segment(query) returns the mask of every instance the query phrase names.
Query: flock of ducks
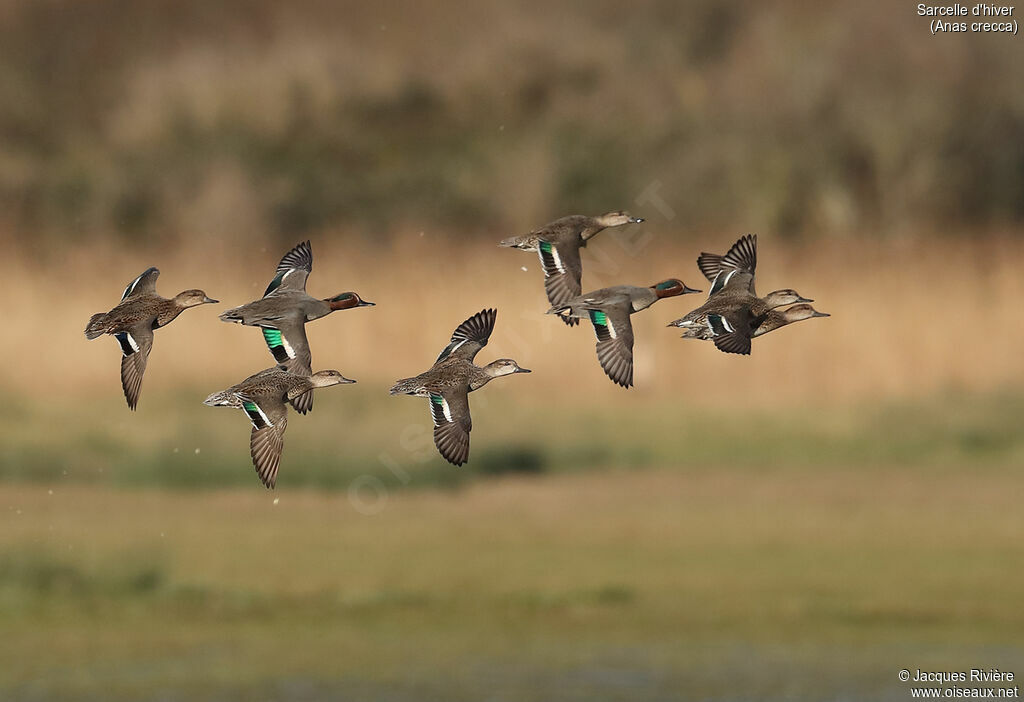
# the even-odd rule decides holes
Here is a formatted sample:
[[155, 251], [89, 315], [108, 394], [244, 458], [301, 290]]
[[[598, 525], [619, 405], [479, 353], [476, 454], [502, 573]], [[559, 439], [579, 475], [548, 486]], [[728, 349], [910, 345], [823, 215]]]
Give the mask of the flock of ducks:
[[[351, 291], [320, 300], [306, 293], [306, 282], [313, 269], [312, 248], [307, 240], [285, 254], [262, 298], [222, 312], [220, 320], [259, 328], [276, 364], [206, 398], [204, 405], [243, 409], [251, 423], [250, 452], [257, 474], [266, 487], [275, 488], [287, 422], [287, 404], [302, 415], [312, 410], [314, 389], [355, 382], [335, 370], [312, 371], [312, 358], [304, 326], [335, 311], [375, 305]], [[601, 230], [644, 221], [618, 210], [596, 217], [575, 215], [558, 219], [524, 236], [505, 239], [499, 245], [537, 253], [543, 270], [550, 314], [558, 315], [569, 327], [589, 319], [595, 331], [597, 357], [604, 372], [616, 385], [633, 386], [633, 331], [629, 317], [663, 298], [702, 292], [672, 277], [650, 286], [617, 285], [582, 294], [582, 248]], [[750, 354], [752, 339], [794, 322], [828, 315], [814, 310], [809, 300], [791, 289], [776, 290], [760, 298], [755, 291], [756, 235], [745, 235], [723, 255], [702, 253], [696, 263], [712, 287], [705, 303], [667, 326], [683, 329], [682, 338], [710, 340], [725, 353]], [[471, 422], [468, 395], [499, 376], [531, 372], [506, 357], [478, 367], [473, 360], [492, 334], [498, 311], [486, 308], [459, 324], [431, 367], [419, 375], [397, 381], [389, 392], [427, 398], [434, 425], [434, 442], [441, 456], [456, 466], [468, 462]], [[199, 289], [187, 290], [167, 300], [155, 292], [159, 270], [150, 267], [127, 286], [119, 303], [109, 312], [92, 315], [84, 332], [89, 340], [105, 334], [114, 336], [121, 348], [121, 382], [129, 409], [136, 409], [155, 329], [166, 326], [187, 308], [218, 302]]]

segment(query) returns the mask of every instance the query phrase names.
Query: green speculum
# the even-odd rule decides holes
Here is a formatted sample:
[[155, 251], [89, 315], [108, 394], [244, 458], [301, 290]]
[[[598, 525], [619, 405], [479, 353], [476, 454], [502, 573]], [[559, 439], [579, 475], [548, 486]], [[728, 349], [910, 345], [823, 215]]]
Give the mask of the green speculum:
[[262, 331], [267, 344], [271, 349], [283, 345], [281, 331], [274, 329], [263, 329]]

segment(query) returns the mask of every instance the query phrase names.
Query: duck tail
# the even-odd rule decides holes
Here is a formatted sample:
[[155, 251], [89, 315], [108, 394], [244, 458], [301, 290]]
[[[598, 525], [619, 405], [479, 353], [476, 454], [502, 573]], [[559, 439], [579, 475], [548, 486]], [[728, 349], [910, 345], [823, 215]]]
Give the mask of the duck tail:
[[97, 338], [107, 332], [109, 315], [106, 313], [97, 313], [91, 317], [85, 329], [85, 336], [90, 340]]
[[210, 394], [202, 403], [208, 406], [234, 406], [237, 404], [237, 400], [234, 394], [223, 391]]
[[498, 243], [499, 247], [516, 248], [523, 251], [532, 252], [537, 250], [537, 242], [536, 238], [528, 236], [516, 236], [503, 239]]
[[573, 309], [571, 305], [565, 305], [561, 306], [552, 306], [545, 314], [555, 314], [568, 326], [572, 327], [577, 325], [580, 323], [580, 319], [573, 315]]
[[391, 395], [404, 394], [415, 394], [419, 388], [419, 384], [416, 378], [407, 378], [399, 380], [391, 387], [389, 391]]
[[224, 322], [244, 324], [245, 323], [244, 316], [237, 307], [226, 311], [219, 315], [219, 319]]

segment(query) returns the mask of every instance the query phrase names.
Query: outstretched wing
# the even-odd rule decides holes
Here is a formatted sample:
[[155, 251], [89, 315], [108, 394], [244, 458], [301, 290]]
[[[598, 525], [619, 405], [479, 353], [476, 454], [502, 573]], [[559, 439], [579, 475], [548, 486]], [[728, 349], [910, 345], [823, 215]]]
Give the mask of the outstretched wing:
[[450, 342], [440, 353], [435, 364], [451, 357], [463, 358], [468, 361], [472, 361], [481, 348], [487, 345], [495, 323], [497, 311], [489, 308], [477, 313], [459, 325], [453, 333]]
[[142, 383], [153, 341], [153, 330], [149, 321], [135, 325], [129, 331], [116, 333], [115, 337], [120, 344], [123, 355], [121, 361], [121, 381], [125, 398], [130, 409], [136, 410]]
[[[263, 325], [261, 329], [266, 343], [274, 358], [281, 367], [295, 374], [306, 377], [311, 376], [311, 354], [303, 322], [288, 318], [275, 326]], [[305, 414], [312, 410], [313, 394], [311, 389], [290, 402], [300, 414]]]
[[468, 402], [468, 389], [449, 389], [442, 392], [431, 392], [429, 396], [430, 408], [434, 424], [434, 439], [436, 447], [443, 458], [454, 465], [461, 466], [467, 462], [469, 453], [469, 439], [472, 426]]
[[245, 396], [238, 395], [243, 409], [253, 425], [250, 441], [250, 451], [253, 464], [261, 481], [269, 489], [275, 488], [283, 445], [283, 437], [287, 424], [287, 411], [285, 406], [278, 402], [270, 402], [265, 399]]
[[714, 313], [707, 314], [707, 323], [712, 335], [712, 339], [716, 347], [723, 352], [744, 355], [749, 355], [751, 350], [751, 331], [749, 310], [744, 310], [728, 316]]
[[154, 267], [150, 267], [130, 283], [127, 286], [122, 296], [122, 301], [130, 297], [143, 294], [155, 294], [155, 288], [157, 279], [160, 273], [158, 269]]
[[589, 317], [593, 325], [597, 339], [596, 348], [598, 358], [602, 368], [610, 379], [623, 387], [630, 387], [633, 383], [633, 333], [628, 311], [624, 308], [616, 306], [599, 309], [588, 309]]
[[698, 267], [708, 280], [713, 282], [722, 271], [736, 270], [750, 274], [749, 286], [750, 292], [754, 295], [754, 278], [757, 260], [756, 247], [757, 238], [756, 234], [748, 234], [739, 239], [724, 256], [705, 252], [700, 254], [697, 260]]
[[[538, 242], [538, 252], [545, 277], [545, 290], [552, 307], [561, 307], [581, 294], [581, 286], [582, 266], [578, 246], [560, 247], [549, 241], [540, 238]], [[579, 323], [578, 318], [559, 316], [567, 325], [573, 326]]]
[[753, 276], [749, 273], [735, 269], [727, 269], [721, 271], [714, 279], [710, 289], [708, 299], [719, 293], [724, 291], [737, 292], [747, 292], [753, 290]]
[[275, 276], [264, 293], [264, 297], [278, 290], [291, 290], [304, 291], [307, 279], [312, 270], [312, 253], [310, 241], [306, 241], [299, 244], [285, 254], [278, 265]]

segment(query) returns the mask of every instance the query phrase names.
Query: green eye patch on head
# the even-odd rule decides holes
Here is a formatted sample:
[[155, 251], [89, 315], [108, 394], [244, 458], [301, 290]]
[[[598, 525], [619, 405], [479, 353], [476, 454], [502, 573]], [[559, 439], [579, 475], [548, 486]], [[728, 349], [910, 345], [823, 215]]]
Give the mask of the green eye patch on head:
[[678, 286], [677, 281], [673, 280], [667, 280], [661, 282], [657, 284], [656, 288], [660, 290], [664, 290], [673, 288]]
[[352, 299], [354, 295], [351, 293], [344, 293], [331, 298], [331, 301], [336, 302]]

